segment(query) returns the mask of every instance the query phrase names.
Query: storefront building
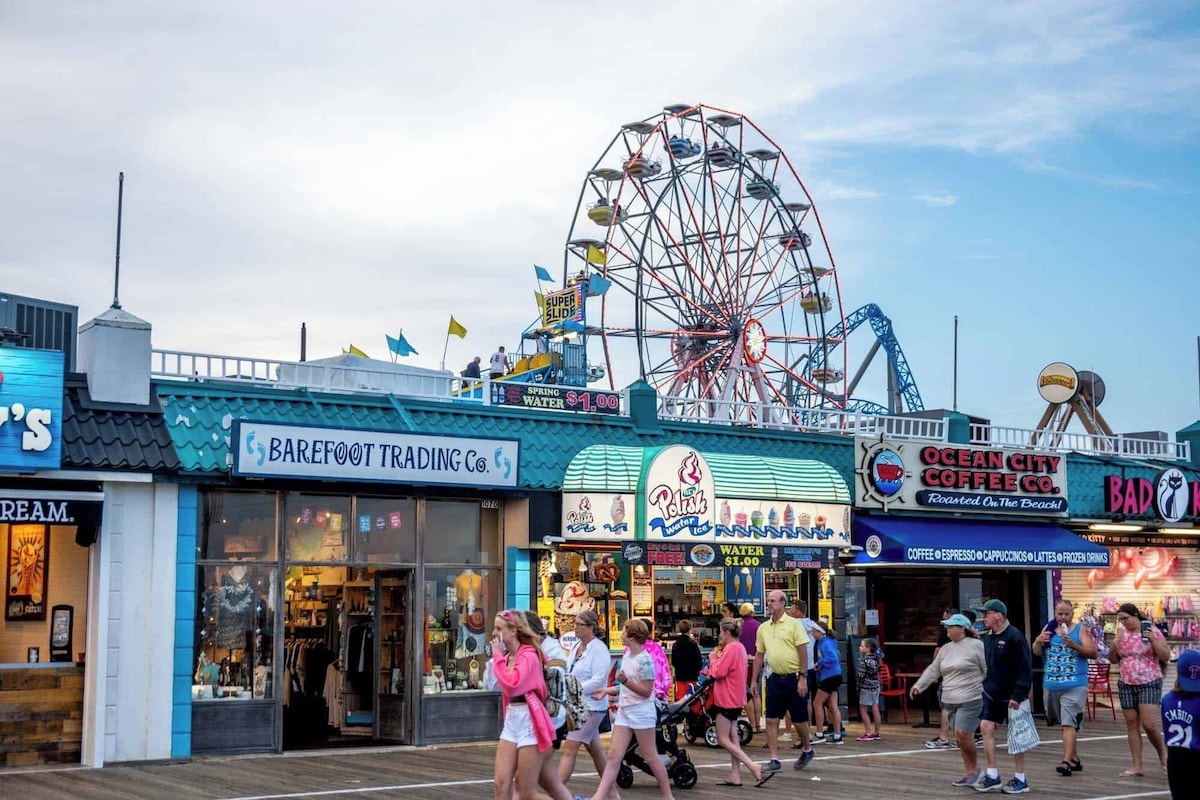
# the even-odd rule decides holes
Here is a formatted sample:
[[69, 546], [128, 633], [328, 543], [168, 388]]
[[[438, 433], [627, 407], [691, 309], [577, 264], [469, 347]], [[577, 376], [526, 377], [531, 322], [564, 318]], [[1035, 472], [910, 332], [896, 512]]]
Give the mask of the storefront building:
[[0, 736], [0, 768], [73, 763], [97, 767], [109, 762], [165, 758], [171, 753], [169, 671], [152, 673], [149, 664], [171, 664], [171, 618], [148, 610], [170, 606], [173, 588], [175, 487], [164, 481], [177, 466], [159, 407], [149, 393], [148, 372], [140, 382], [92, 356], [112, 344], [114, 338], [142, 334], [144, 323], [118, 310], [87, 323], [80, 334], [79, 364], [88, 374], [65, 373], [63, 352], [0, 347], [0, 542], [7, 548], [4, 614], [0, 627]]
[[[180, 542], [180, 614], [177, 650], [187, 654], [187, 671], [179, 676], [179, 728], [187, 727], [190, 754], [283, 751], [357, 742], [423, 744], [493, 738], [499, 723], [499, 695], [483, 688], [484, 649], [504, 592], [504, 537], [527, 538], [520, 513], [529, 501], [519, 498], [521, 440], [422, 429], [384, 397], [315, 394], [299, 402], [278, 391], [158, 385], [186, 478], [195, 483], [181, 488]], [[486, 430], [497, 421], [476, 419], [445, 420], [453, 431]]]
[[845, 594], [848, 634], [877, 636], [895, 673], [914, 675], [932, 660], [943, 608], [978, 609], [991, 597], [1006, 601], [1012, 623], [1027, 632], [1040, 626], [1047, 611], [1052, 570], [1081, 574], [1109, 567], [1108, 551], [1072, 533], [1064, 524], [1068, 515], [1067, 461], [1062, 453], [878, 438], [855, 439], [855, 480], [854, 557], [849, 560]]
[[688, 619], [702, 642], [715, 640], [723, 604], [750, 604], [759, 618], [765, 613], [766, 592], [782, 588], [795, 598], [819, 583], [819, 571], [836, 564], [838, 553], [850, 543], [850, 495], [846, 482], [832, 466], [816, 460], [705, 452], [683, 444], [643, 448], [594, 445], [583, 449], [568, 466], [563, 483], [562, 541], [554, 558], [554, 571], [543, 570], [538, 602], [560, 632], [568, 634], [573, 615], [590, 606], [606, 615], [611, 648], [620, 651], [619, 629], [629, 615], [651, 619], [655, 637], [668, 640], [681, 619]]
[[1080, 456], [1070, 458], [1071, 486], [1071, 515], [1067, 525], [1082, 537], [1110, 551], [1109, 566], [1063, 572], [1055, 584], [1056, 595], [1072, 600], [1081, 611], [1096, 618], [1104, 631], [1106, 644], [1110, 644], [1116, 629], [1116, 609], [1121, 603], [1134, 602], [1163, 632], [1176, 658], [1181, 650], [1200, 647], [1200, 471], [1190, 464], [1155, 464], [1118, 458], [1092, 458]]

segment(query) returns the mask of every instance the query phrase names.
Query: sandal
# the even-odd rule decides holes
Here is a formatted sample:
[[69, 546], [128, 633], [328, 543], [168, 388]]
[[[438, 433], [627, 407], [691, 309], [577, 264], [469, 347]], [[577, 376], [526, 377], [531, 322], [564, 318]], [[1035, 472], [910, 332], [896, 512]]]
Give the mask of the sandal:
[[1144, 772], [1138, 771], [1131, 769], [1127, 769], [1119, 773], [1119, 777], [1144, 777]]
[[733, 787], [742, 787], [744, 784], [740, 782], [733, 782], [726, 780], [716, 781], [716, 786]]
[[1083, 771], [1083, 767], [1081, 761], [1077, 758], [1071, 762], [1067, 762], [1070, 767], [1072, 772], [1079, 772]]
[[1055, 769], [1058, 774], [1065, 777], [1070, 777], [1073, 771], [1070, 762], [1064, 760], [1057, 765]]

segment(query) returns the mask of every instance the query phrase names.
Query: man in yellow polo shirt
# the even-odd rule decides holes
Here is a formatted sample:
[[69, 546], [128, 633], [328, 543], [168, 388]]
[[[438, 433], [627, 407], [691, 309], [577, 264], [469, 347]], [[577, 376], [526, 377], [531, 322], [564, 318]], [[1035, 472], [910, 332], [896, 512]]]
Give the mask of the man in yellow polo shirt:
[[789, 714], [800, 735], [801, 754], [793, 766], [800, 771], [807, 767], [814, 755], [811, 745], [807, 697], [808, 644], [809, 638], [800, 621], [785, 614], [787, 595], [778, 589], [768, 593], [767, 608], [769, 618], [758, 629], [753, 667], [752, 691], [757, 697], [764, 660], [770, 674], [766, 681], [765, 715], [766, 719], [766, 736], [770, 759], [763, 769], [776, 772], [782, 768], [778, 756], [778, 736], [779, 720]]

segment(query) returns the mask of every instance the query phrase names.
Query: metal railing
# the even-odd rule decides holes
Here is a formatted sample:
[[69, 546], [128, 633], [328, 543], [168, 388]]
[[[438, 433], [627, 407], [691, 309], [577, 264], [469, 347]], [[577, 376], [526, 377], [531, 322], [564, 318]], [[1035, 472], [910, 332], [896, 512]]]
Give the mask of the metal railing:
[[[160, 380], [216, 382], [340, 393], [362, 393], [470, 403], [485, 406], [505, 404], [507, 390], [524, 384], [493, 382], [486, 378], [468, 381], [447, 371], [433, 374], [429, 370], [373, 369], [322, 362], [314, 363], [157, 349], [151, 351], [151, 375]], [[885, 436], [896, 439], [948, 441], [948, 426], [944, 419], [869, 414], [831, 409], [799, 409], [777, 404], [660, 396], [658, 410], [660, 419], [720, 425], [865, 436]], [[1185, 461], [1191, 456], [1189, 443], [1156, 439], [1054, 432], [987, 424], [971, 424], [970, 444], [1146, 459]], [[579, 392], [582, 387], [533, 384], [550, 389]], [[622, 392], [619, 413], [628, 415], [628, 396]]]
[[[530, 388], [511, 396], [514, 388], [530, 387], [563, 393], [584, 391], [583, 387], [512, 382], [494, 382], [487, 378], [465, 379], [449, 372], [430, 374], [428, 370], [403, 370], [369, 369], [325, 363], [297, 362], [156, 349], [152, 351], [151, 376], [156, 379], [198, 382], [215, 382], [278, 388], [303, 389], [328, 393], [359, 393], [461, 402], [484, 406], [501, 405], [541, 407], [537, 402], [523, 403], [525, 396], [539, 394]], [[627, 394], [621, 393], [618, 414], [627, 414]]]
[[780, 404], [770, 404], [741, 401], [701, 400], [685, 397], [661, 396], [659, 403], [659, 415], [661, 419], [770, 429], [870, 436], [885, 435], [891, 438], [946, 441], [947, 429], [945, 420], [867, 414], [833, 409], [799, 409]]
[[1190, 443], [1186, 442], [1130, 437], [1119, 435], [1110, 436], [1081, 433], [1048, 431], [992, 425], [972, 424], [970, 428], [970, 443], [975, 444], [1062, 452], [1073, 451], [1083, 454], [1121, 456], [1136, 459], [1156, 459], [1174, 461], [1185, 461], [1190, 459]]

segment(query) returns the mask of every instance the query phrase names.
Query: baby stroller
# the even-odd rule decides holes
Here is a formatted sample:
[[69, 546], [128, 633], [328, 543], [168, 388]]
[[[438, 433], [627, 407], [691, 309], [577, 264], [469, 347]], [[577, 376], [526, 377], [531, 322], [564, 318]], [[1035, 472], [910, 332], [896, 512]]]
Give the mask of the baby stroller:
[[[689, 744], [701, 738], [707, 746], [714, 748], [719, 747], [715, 717], [712, 712], [714, 702], [710, 691], [711, 681], [707, 680], [701, 684], [692, 684], [693, 688], [688, 698], [690, 702], [684, 722], [684, 736]], [[739, 743], [743, 746], [748, 745], [753, 738], [754, 732], [750, 723], [744, 719], [738, 719], [736, 727]]]
[[[678, 747], [678, 725], [686, 719], [689, 707], [698, 697], [702, 700], [711, 690], [703, 685], [696, 693], [676, 702], [667, 704], [658, 703], [658, 725], [655, 736], [656, 753], [653, 757], [666, 756], [665, 762], [668, 776], [676, 787], [689, 790], [697, 783], [698, 773], [686, 750]], [[617, 777], [617, 786], [628, 789], [633, 783], [633, 768], [639, 769], [647, 774], [652, 774], [649, 762], [638, 751], [636, 738], [632, 738], [622, 760]]]

